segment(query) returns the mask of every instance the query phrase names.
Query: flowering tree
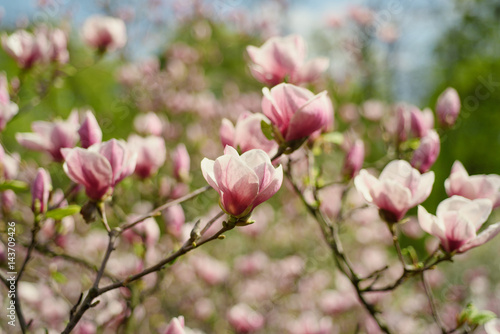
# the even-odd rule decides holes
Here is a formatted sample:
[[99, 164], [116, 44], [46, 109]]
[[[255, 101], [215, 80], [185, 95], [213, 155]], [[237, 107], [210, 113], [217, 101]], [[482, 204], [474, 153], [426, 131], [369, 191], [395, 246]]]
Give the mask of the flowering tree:
[[[405, 103], [383, 102], [370, 97], [360, 104], [345, 103], [349, 83], [343, 86], [328, 75], [329, 58], [308, 56], [305, 38], [298, 35], [257, 39], [249, 36], [248, 31], [263, 24], [257, 20], [248, 22], [250, 29], [237, 19], [230, 30], [198, 2], [192, 3], [192, 12], [177, 8], [179, 39], [171, 42], [162, 56], [135, 63], [115, 57], [130, 41], [124, 20], [102, 15], [88, 17], [78, 35], [44, 25], [3, 34], [2, 46], [14, 69], [0, 75], [1, 201], [0, 276], [5, 293], [0, 299], [7, 309], [5, 330], [89, 333], [103, 332], [186, 333], [211, 332], [260, 333], [417, 333], [469, 333], [477, 330], [498, 334], [500, 306], [481, 287], [487, 274], [470, 270], [469, 281], [487, 302], [482, 305], [467, 304], [463, 285], [455, 284], [457, 298], [436, 298], [436, 291], [445, 292], [444, 277], [464, 271], [463, 258], [499, 234], [500, 224], [490, 217], [500, 202], [500, 175], [471, 175], [457, 159], [444, 183], [437, 185], [433, 166], [440, 154], [441, 142], [460, 117], [461, 103], [457, 90], [448, 87], [436, 100], [434, 111]], [[349, 25], [370, 26], [374, 14], [366, 7], [352, 7]], [[434, 210], [427, 200], [436, 186], [444, 187], [447, 195]], [[398, 36], [386, 26], [379, 34], [379, 40], [390, 45]], [[56, 108], [50, 116], [39, 112], [45, 107]], [[369, 64], [361, 52], [358, 64]], [[100, 80], [95, 76], [101, 71], [107, 74]], [[94, 101], [109, 95], [103, 104]]]

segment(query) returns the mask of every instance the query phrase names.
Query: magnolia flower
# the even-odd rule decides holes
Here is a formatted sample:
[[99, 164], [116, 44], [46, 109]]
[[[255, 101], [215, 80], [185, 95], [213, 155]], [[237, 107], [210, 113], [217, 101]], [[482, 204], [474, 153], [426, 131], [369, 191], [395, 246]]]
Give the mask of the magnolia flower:
[[83, 148], [87, 148], [102, 141], [102, 131], [94, 115], [91, 111], [86, 111], [84, 119], [78, 131], [80, 138], [80, 143]]
[[44, 52], [41, 56], [43, 63], [56, 62], [63, 64], [68, 62], [69, 58], [69, 53], [67, 47], [67, 38], [65, 32], [58, 28], [52, 29], [44, 25], [38, 27], [35, 31], [35, 35], [41, 50]]
[[243, 153], [252, 149], [261, 149], [268, 153], [270, 156], [274, 156], [278, 149], [278, 145], [275, 141], [267, 139], [263, 133], [261, 127], [261, 122], [263, 121], [267, 123], [269, 122], [268, 118], [259, 113], [243, 112], [238, 119], [236, 125], [234, 125], [227, 119], [223, 118], [220, 130], [220, 135], [221, 141], [224, 147], [227, 145], [237, 148]]
[[127, 41], [126, 27], [124, 22], [120, 19], [107, 16], [95, 15], [88, 18], [84, 23], [82, 30], [82, 35], [85, 42], [90, 46], [103, 52], [106, 51], [113, 51], [124, 47]]
[[417, 138], [421, 138], [427, 135], [428, 131], [434, 127], [434, 117], [432, 111], [429, 109], [419, 110], [416, 106], [403, 104], [396, 105], [397, 128], [396, 130], [399, 137], [400, 141], [405, 141], [412, 135]]
[[174, 317], [170, 322], [164, 334], [185, 334], [185, 329], [184, 331], [185, 323], [183, 315], [178, 317]]
[[172, 153], [173, 168], [174, 176], [176, 179], [180, 181], [189, 179], [190, 161], [190, 156], [184, 144], [179, 144]]
[[128, 139], [128, 145], [131, 151], [137, 153], [137, 162], [135, 168], [135, 173], [142, 178], [146, 178], [156, 173], [161, 166], [165, 163], [166, 157], [166, 150], [163, 138], [155, 136], [141, 137], [132, 133]]
[[7, 77], [6, 77], [5, 73], [0, 73], [0, 131], [3, 131], [5, 128], [7, 123], [17, 114], [19, 109], [16, 103], [11, 102], [9, 97]]
[[111, 140], [98, 144], [92, 146], [87, 149], [78, 148], [68, 149], [61, 149], [65, 162], [63, 166], [64, 170], [70, 179], [75, 182], [84, 186], [87, 195], [91, 200], [99, 201], [112, 194], [114, 187], [122, 180], [133, 173], [136, 163], [137, 155], [131, 152], [127, 147], [126, 143], [112, 138]]
[[61, 120], [57, 120], [53, 122], [40, 121], [36, 121], [32, 123], [31, 127], [34, 133], [16, 133], [16, 140], [23, 146], [29, 149], [39, 151], [44, 151], [50, 154], [55, 161], [63, 161], [63, 156], [60, 149], [74, 147], [78, 139], [78, 115], [76, 111], [73, 111], [66, 121]]
[[358, 138], [350, 148], [345, 158], [343, 169], [343, 174], [348, 176], [349, 178], [353, 178], [360, 170], [363, 164], [365, 155], [365, 149], [363, 141]]
[[413, 156], [411, 161], [411, 165], [419, 170], [421, 173], [426, 172], [430, 169], [437, 159], [440, 152], [440, 141], [439, 136], [435, 130], [430, 130], [426, 136], [421, 139], [419, 147], [414, 151]]
[[436, 216], [430, 214], [420, 205], [418, 209], [418, 218], [421, 228], [428, 233], [433, 235], [439, 238], [442, 246], [445, 251], [462, 253], [470, 249], [481, 245], [490, 240], [500, 232], [500, 223], [491, 225], [477, 236], [477, 232], [490, 215], [492, 208], [491, 200], [483, 199], [470, 200], [460, 196], [453, 196], [450, 198], [446, 199], [439, 204], [437, 209]]
[[36, 176], [33, 182], [31, 187], [32, 199], [32, 208], [33, 212], [38, 213], [43, 213], [47, 210], [48, 206], [49, 195], [52, 187], [51, 179], [49, 175], [44, 168], [39, 168]]
[[270, 160], [269, 156], [264, 151], [257, 149], [248, 151], [239, 156], [237, 151], [232, 146], [226, 146], [223, 156], [219, 157], [215, 161], [204, 158], [201, 163], [201, 167], [204, 177], [207, 181], [220, 195], [220, 205], [226, 213], [237, 218], [243, 218], [249, 215], [255, 207], [272, 197], [280, 189], [283, 179], [282, 165], [275, 169]]
[[378, 179], [371, 175], [365, 170], [361, 170], [359, 175], [355, 178], [354, 182], [357, 189], [364, 197], [367, 202], [372, 203], [378, 207], [382, 216], [389, 222], [393, 223], [401, 220], [409, 209], [423, 202], [430, 194], [435, 177], [432, 171], [422, 175], [407, 162], [403, 160], [396, 160], [389, 163], [381, 173]]
[[5, 35], [2, 36], [2, 44], [3, 48], [18, 64], [21, 68], [31, 68], [36, 62], [40, 62], [44, 60], [44, 57], [49, 47], [45, 38], [41, 35], [34, 35], [24, 30], [18, 30], [9, 36]]
[[451, 173], [448, 179], [445, 180], [445, 189], [448, 196], [458, 195], [470, 199], [486, 198], [491, 200], [494, 208], [500, 206], [500, 176], [495, 174], [485, 175], [474, 175], [470, 176], [460, 161], [455, 161], [452, 167]]
[[134, 121], [134, 127], [138, 133], [146, 135], [150, 135], [161, 136], [163, 131], [163, 127], [162, 120], [153, 112], [147, 112], [149, 113], [137, 115]]
[[273, 37], [266, 41], [260, 48], [253, 46], [247, 46], [247, 52], [253, 64], [249, 67], [253, 76], [260, 82], [274, 86], [282, 82], [288, 77], [289, 81], [296, 84], [314, 81], [323, 72], [329, 67], [329, 60], [326, 58], [318, 58], [305, 62], [306, 52], [306, 45], [304, 39], [298, 35], [290, 35], [286, 37]]
[[181, 238], [182, 234], [182, 229], [184, 225], [185, 221], [185, 216], [184, 211], [181, 205], [177, 204], [178, 205], [173, 205], [166, 209], [162, 211], [162, 216], [165, 223], [166, 228], [167, 232], [171, 234], [177, 238]]
[[237, 304], [230, 309], [227, 314], [228, 321], [235, 330], [239, 333], [250, 333], [256, 331], [260, 329], [264, 326], [265, 320], [263, 316], [255, 311], [246, 304]]
[[484, 328], [486, 332], [486, 334], [500, 334], [500, 319], [497, 319], [499, 318], [488, 321], [484, 326]]
[[270, 89], [264, 87], [263, 91], [262, 108], [263, 112], [279, 130], [284, 140], [288, 142], [306, 137], [323, 128], [327, 127], [333, 116], [333, 108], [330, 100], [327, 96], [326, 90], [315, 96], [310, 90], [289, 84], [281, 84]]
[[436, 106], [436, 111], [438, 118], [439, 122], [444, 126], [450, 126], [454, 125], [459, 114], [461, 106], [460, 98], [457, 91], [453, 88], [449, 87], [439, 96]]

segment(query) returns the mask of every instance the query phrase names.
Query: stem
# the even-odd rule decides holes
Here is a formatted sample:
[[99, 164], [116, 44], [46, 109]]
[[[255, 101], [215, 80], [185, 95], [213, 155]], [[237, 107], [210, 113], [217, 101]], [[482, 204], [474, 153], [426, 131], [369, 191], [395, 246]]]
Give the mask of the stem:
[[393, 242], [393, 244], [396, 250], [398, 257], [398, 258], [402, 265], [405, 271], [407, 267], [405, 261], [401, 248], [397, 234], [397, 228], [396, 223], [393, 224], [387, 223], [388, 226], [392, 236]]
[[105, 206], [104, 202], [99, 202], [98, 206], [98, 210], [102, 218], [102, 221], [105, 228], [109, 235], [111, 232], [111, 230], [107, 220], [107, 218], [105, 210]]
[[432, 291], [426, 279], [425, 280], [425, 275], [423, 271], [421, 274], [421, 279], [430, 305], [433, 317], [436, 323], [440, 328], [443, 334], [447, 334], [448, 332], [444, 326], [439, 316], [435, 302], [434, 297], [433, 299]]

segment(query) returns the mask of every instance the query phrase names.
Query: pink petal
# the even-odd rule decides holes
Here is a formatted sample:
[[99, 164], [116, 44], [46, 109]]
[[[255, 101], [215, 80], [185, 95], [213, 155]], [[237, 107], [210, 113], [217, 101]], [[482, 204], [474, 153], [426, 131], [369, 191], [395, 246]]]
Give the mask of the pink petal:
[[354, 182], [356, 188], [363, 196], [367, 202], [371, 203], [373, 202], [372, 193], [374, 189], [382, 187], [379, 180], [365, 170], [364, 169], [360, 171], [359, 175], [355, 177]]
[[223, 148], [227, 145], [231, 146], [235, 145], [235, 128], [231, 121], [227, 120], [229, 119], [224, 118], [221, 123], [221, 126], [219, 132], [220, 137]]
[[210, 186], [220, 193], [220, 192], [214, 173], [214, 161], [206, 158], [204, 158], [201, 163], [201, 167], [202, 173], [205, 179], [209, 184]]
[[406, 213], [410, 207], [411, 194], [408, 189], [397, 182], [389, 180], [383, 180], [381, 189], [375, 189], [372, 191], [373, 203], [381, 209], [390, 212], [394, 215], [396, 220], [399, 221]]
[[421, 206], [418, 206], [418, 221], [421, 228], [426, 232], [432, 235], [441, 239], [445, 238], [444, 226], [443, 226], [441, 221], [435, 216], [429, 214], [425, 208]]
[[475, 238], [471, 240], [458, 249], [458, 253], [462, 253], [468, 250], [481, 245], [487, 242], [496, 236], [500, 231], [500, 223], [496, 223], [496, 224], [491, 225], [482, 232]]
[[413, 195], [411, 205], [412, 207], [421, 203], [427, 199], [432, 191], [433, 186], [435, 178], [435, 173], [431, 171], [421, 175], [419, 183]]

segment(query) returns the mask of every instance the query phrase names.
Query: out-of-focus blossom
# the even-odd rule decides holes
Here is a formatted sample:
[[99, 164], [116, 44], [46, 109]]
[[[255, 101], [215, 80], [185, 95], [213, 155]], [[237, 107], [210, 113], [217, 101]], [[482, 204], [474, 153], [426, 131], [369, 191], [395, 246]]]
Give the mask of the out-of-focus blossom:
[[372, 121], [377, 121], [381, 119], [384, 115], [386, 110], [386, 105], [382, 102], [378, 100], [368, 100], [363, 103], [363, 116], [368, 119]]
[[50, 192], [52, 188], [52, 184], [50, 176], [45, 169], [39, 168], [36, 175], [31, 187], [32, 201], [32, 208], [33, 212], [38, 213], [45, 213], [48, 207], [48, 203]]
[[78, 131], [79, 136], [81, 145], [83, 148], [87, 148], [102, 141], [102, 131], [94, 115], [91, 111], [86, 111], [85, 114], [84, 119]]
[[96, 325], [90, 321], [82, 320], [77, 325], [74, 330], [75, 334], [95, 334], [97, 331]]
[[389, 163], [381, 173], [378, 179], [365, 170], [361, 170], [354, 182], [357, 189], [364, 197], [367, 202], [372, 203], [378, 207], [382, 216], [386, 219], [386, 221], [392, 223], [400, 221], [409, 209], [421, 203], [430, 195], [435, 177], [433, 171], [422, 174], [417, 170], [411, 167], [409, 163], [403, 160], [394, 160]]
[[399, 33], [396, 26], [390, 23], [386, 23], [377, 28], [377, 37], [382, 41], [389, 44], [395, 42], [399, 37]]
[[9, 97], [7, 77], [6, 77], [5, 73], [0, 73], [0, 131], [3, 131], [5, 128], [7, 123], [17, 114], [19, 109], [16, 103], [11, 102]]
[[457, 91], [453, 88], [449, 87], [440, 95], [437, 101], [436, 107], [436, 111], [438, 119], [441, 125], [449, 127], [454, 125], [458, 117], [460, 111], [461, 105], [460, 98]]
[[184, 211], [181, 205], [177, 204], [169, 207], [162, 212], [163, 219], [165, 223], [166, 229], [168, 232], [177, 238], [180, 238], [182, 235], [182, 228], [185, 222], [185, 216]]
[[500, 334], [500, 319], [497, 318], [487, 322], [484, 326], [484, 328], [486, 332], [486, 334]]
[[[154, 218], [148, 218], [137, 224], [131, 228], [124, 231], [123, 234], [124, 239], [131, 243], [140, 242], [144, 241], [147, 247], [151, 247], [155, 245], [158, 241], [160, 237], [160, 230], [156, 221]], [[134, 215], [129, 218], [130, 223], [140, 217]]]
[[134, 127], [138, 133], [145, 135], [149, 135], [160, 136], [163, 131], [163, 125], [161, 119], [153, 112], [147, 112], [149, 113], [137, 115], [134, 121]]
[[436, 216], [430, 214], [420, 205], [418, 209], [418, 218], [420, 225], [424, 231], [439, 238], [442, 246], [445, 251], [462, 253], [470, 249], [481, 245], [490, 240], [500, 232], [500, 223], [493, 224], [479, 234], [476, 234], [490, 214], [492, 209], [492, 204], [490, 200], [486, 199], [482, 199], [470, 200], [460, 196], [453, 196], [450, 198], [446, 199], [439, 204], [437, 209]]
[[295, 86], [291, 84], [281, 84], [274, 87], [270, 90], [266, 88], [263, 89], [262, 109], [264, 113], [279, 130], [283, 138], [287, 142], [307, 137], [319, 130], [327, 126], [333, 115], [333, 106], [325, 91], [316, 95], [307, 89]]
[[180, 143], [175, 149], [172, 153], [173, 169], [174, 177], [179, 181], [186, 181], [189, 179], [190, 161], [190, 156], [184, 144]]
[[237, 304], [230, 309], [227, 315], [228, 323], [239, 333], [251, 333], [256, 331], [260, 329], [264, 326], [265, 320], [263, 316], [255, 311], [246, 304]]
[[439, 155], [440, 151], [440, 141], [439, 136], [435, 130], [431, 130], [421, 139], [419, 147], [414, 151], [413, 156], [411, 161], [411, 165], [416, 168], [422, 173], [426, 172], [430, 169], [437, 159]]
[[301, 315], [296, 321], [292, 322], [289, 326], [289, 330], [291, 334], [335, 334], [336, 332], [334, 329], [332, 320], [328, 317], [321, 317], [313, 312], [308, 312]]
[[127, 36], [125, 23], [120, 19], [107, 16], [95, 15], [88, 18], [84, 23], [82, 30], [82, 35], [85, 42], [90, 46], [102, 52], [108, 51], [113, 51], [124, 47], [127, 41]]
[[5, 35], [2, 36], [2, 47], [18, 64], [21, 68], [31, 68], [35, 63], [44, 61], [44, 55], [48, 47], [47, 42], [41, 35], [37, 36], [30, 33], [24, 30], [18, 30], [9, 36]]
[[137, 160], [135, 168], [135, 173], [142, 178], [147, 178], [156, 173], [161, 166], [165, 163], [166, 157], [166, 150], [163, 138], [155, 136], [141, 137], [132, 133], [128, 139], [128, 144], [131, 151], [136, 153], [137, 157]]
[[193, 259], [193, 265], [195, 269], [196, 274], [205, 282], [210, 285], [215, 285], [223, 283], [228, 277], [230, 272], [228, 266], [223, 262], [215, 259], [207, 255], [203, 255], [197, 257]]
[[339, 109], [339, 115], [342, 120], [347, 123], [350, 123], [358, 120], [359, 118], [359, 113], [357, 105], [353, 103], [349, 103], [342, 105]]
[[358, 24], [364, 26], [369, 25], [373, 22], [374, 16], [374, 15], [373, 11], [369, 8], [363, 6], [357, 5], [356, 5], [349, 8], [349, 16]]
[[427, 109], [420, 111], [416, 106], [404, 104], [398, 104], [396, 107], [397, 127], [396, 131], [400, 141], [406, 141], [412, 135], [415, 137], [420, 138], [427, 135], [428, 131], [434, 127], [434, 117], [431, 110]]
[[250, 67], [252, 73], [255, 78], [261, 82], [273, 86], [283, 82], [286, 77], [291, 82], [297, 84], [314, 81], [329, 67], [329, 60], [326, 58], [316, 58], [305, 62], [306, 54], [306, 44], [303, 38], [298, 35], [290, 35], [286, 37], [273, 37], [266, 41], [260, 48], [253, 46], [248, 46], [247, 51], [253, 64]]
[[219, 157], [215, 161], [204, 158], [201, 163], [201, 167], [204, 177], [207, 181], [220, 195], [220, 204], [226, 213], [237, 218], [242, 218], [248, 216], [256, 206], [271, 198], [280, 188], [283, 180], [283, 173], [282, 166], [274, 168], [267, 153], [258, 149], [248, 151], [239, 156], [238, 152], [231, 146], [226, 146], [223, 156]]
[[363, 164], [365, 155], [365, 149], [364, 144], [362, 140], [358, 139], [354, 143], [350, 148], [345, 158], [343, 169], [343, 174], [350, 178], [352, 178], [357, 175], [361, 168]]
[[98, 201], [112, 194], [114, 187], [122, 180], [134, 172], [136, 163], [137, 155], [130, 150], [125, 142], [112, 139], [111, 140], [98, 144], [92, 146], [87, 149], [78, 148], [68, 149], [61, 149], [65, 162], [63, 166], [64, 170], [70, 179], [75, 182], [84, 186], [86, 191], [87, 196], [93, 200]]
[[73, 111], [66, 121], [61, 120], [57, 120], [53, 122], [39, 121], [33, 122], [31, 126], [33, 133], [16, 133], [16, 140], [23, 146], [31, 150], [42, 151], [49, 153], [55, 161], [63, 161], [63, 156], [60, 149], [74, 147], [78, 139], [78, 115], [76, 111]]
[[264, 115], [257, 113], [244, 112], [239, 117], [235, 126], [227, 119], [223, 119], [219, 132], [222, 144], [224, 147], [227, 145], [237, 148], [243, 153], [252, 149], [261, 149], [268, 153], [272, 157], [277, 151], [278, 145], [275, 141], [267, 139], [263, 133], [261, 127], [261, 122], [263, 121], [267, 123], [270, 121]]
[[500, 206], [500, 176], [495, 174], [485, 175], [474, 175], [470, 176], [460, 161], [455, 161], [452, 167], [451, 174], [445, 181], [445, 189], [448, 196], [458, 195], [472, 200], [482, 198], [486, 198], [491, 200], [494, 208]]
[[16, 178], [17, 174], [18, 174], [19, 164], [20, 159], [16, 152], [13, 156], [6, 155], [4, 148], [0, 144], [0, 178], [2, 177], [8, 180]]
[[68, 63], [69, 57], [69, 53], [67, 47], [67, 38], [65, 33], [63, 30], [56, 28], [52, 29], [44, 25], [37, 27], [35, 32], [35, 36], [37, 37], [39, 45], [41, 44], [45, 46], [42, 55], [44, 62], [56, 62], [62, 64]]
[[172, 318], [164, 334], [185, 334], [184, 327], [185, 327], [185, 323], [183, 315], [178, 317], [176, 317]]

